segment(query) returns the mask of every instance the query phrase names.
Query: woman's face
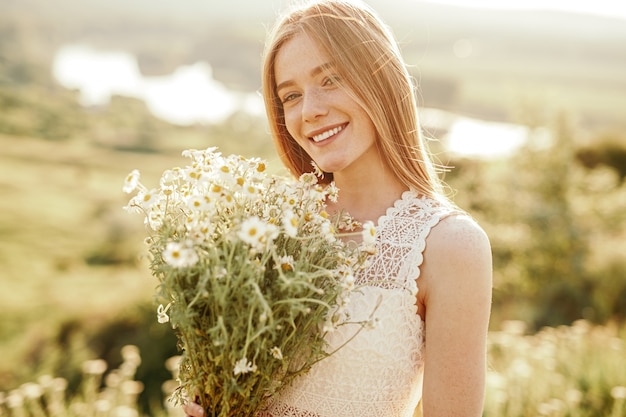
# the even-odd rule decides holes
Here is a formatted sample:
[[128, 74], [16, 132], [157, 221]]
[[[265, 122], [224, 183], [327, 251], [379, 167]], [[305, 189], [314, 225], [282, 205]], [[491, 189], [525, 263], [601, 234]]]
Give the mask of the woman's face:
[[277, 88], [277, 94], [283, 105], [286, 127], [290, 134], [323, 171], [333, 173], [335, 179], [343, 175], [361, 175], [370, 174], [373, 166], [379, 166], [380, 156], [375, 145], [377, 137], [375, 127], [364, 109], [340, 85], [342, 81], [334, 65], [332, 58], [323, 53], [314, 41], [303, 33], [296, 36], [284, 44], [277, 53], [275, 63], [275, 76]]

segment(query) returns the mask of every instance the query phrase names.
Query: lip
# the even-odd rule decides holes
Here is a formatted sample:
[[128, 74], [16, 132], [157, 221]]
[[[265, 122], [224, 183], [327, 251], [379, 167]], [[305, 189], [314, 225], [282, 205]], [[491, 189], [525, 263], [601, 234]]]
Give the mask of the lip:
[[349, 123], [345, 122], [340, 124], [328, 126], [308, 133], [306, 136], [309, 140], [315, 143], [320, 143], [326, 141], [326, 140], [335, 136], [342, 131], [347, 127]]

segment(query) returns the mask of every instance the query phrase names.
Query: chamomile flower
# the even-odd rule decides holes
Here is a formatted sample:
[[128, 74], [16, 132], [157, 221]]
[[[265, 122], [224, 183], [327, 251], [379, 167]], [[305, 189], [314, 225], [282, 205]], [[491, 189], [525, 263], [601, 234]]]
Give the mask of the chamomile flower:
[[291, 237], [296, 238], [298, 231], [298, 225], [299, 221], [298, 218], [292, 210], [286, 210], [283, 215], [282, 223], [286, 234]]
[[291, 210], [295, 208], [298, 203], [299, 200], [297, 196], [293, 193], [286, 193], [283, 197], [283, 202], [282, 206], [283, 206], [285, 210]]
[[324, 221], [321, 225], [321, 233], [324, 237], [328, 243], [332, 243], [336, 241], [336, 232], [334, 226], [328, 221]]
[[363, 229], [361, 234], [363, 242], [366, 245], [371, 245], [375, 243], [376, 235], [376, 229], [373, 222], [371, 221], [367, 221], [363, 224], [362, 229]]
[[283, 256], [278, 259], [276, 264], [276, 268], [281, 270], [284, 272], [293, 271], [294, 269], [294, 261], [293, 256], [289, 255], [285, 256]]
[[200, 219], [193, 222], [193, 223], [188, 225], [187, 232], [189, 239], [195, 243], [200, 243], [209, 240], [215, 230], [215, 225], [209, 221], [204, 219]]
[[250, 372], [255, 372], [257, 368], [257, 366], [248, 361], [246, 357], [243, 357], [243, 358], [236, 362], [235, 365], [233, 372], [235, 376], [239, 375], [240, 374], [246, 374]]
[[255, 165], [255, 171], [258, 173], [264, 173], [266, 170], [266, 163], [261, 160], [257, 158], [255, 158], [251, 160]]
[[163, 225], [164, 219], [163, 212], [159, 210], [150, 210], [147, 215], [145, 223], [153, 230], [159, 230]]
[[311, 185], [317, 184], [318, 182], [317, 176], [313, 173], [304, 173], [299, 177], [299, 181], [302, 183], [310, 186]]
[[160, 184], [161, 188], [166, 187], [172, 187], [183, 175], [183, 170], [179, 168], [175, 168], [168, 170], [164, 171], [160, 179]]
[[124, 183], [123, 190], [126, 193], [130, 193], [134, 192], [137, 188], [139, 184], [140, 176], [140, 172], [136, 169], [130, 172], [127, 176]]
[[324, 173], [320, 168], [315, 161], [312, 160], [311, 163], [313, 170], [314, 175], [319, 178], [322, 179], [324, 178]]
[[349, 213], [342, 212], [338, 220], [338, 226], [340, 230], [347, 231], [353, 231], [357, 229], [362, 225], [348, 214]]
[[251, 246], [256, 249], [263, 249], [267, 244], [272, 242], [278, 236], [278, 228], [274, 225], [265, 222], [257, 216], [252, 216], [244, 221], [241, 226], [238, 236], [240, 239]]
[[142, 213], [141, 207], [139, 205], [137, 201], [137, 196], [132, 197], [127, 205], [123, 206], [123, 210], [124, 210], [129, 213]]
[[193, 266], [198, 262], [199, 258], [195, 250], [186, 243], [174, 242], [169, 242], [162, 254], [164, 261], [169, 265], [175, 268], [183, 268]]
[[182, 151], [182, 156], [190, 158], [197, 162], [204, 162], [208, 155], [214, 156], [218, 156], [221, 154], [217, 151], [218, 147], [211, 147], [204, 150], [191, 149], [187, 149]]
[[272, 356], [276, 359], [281, 360], [283, 359], [283, 355], [281, 350], [279, 347], [275, 346], [269, 350]]
[[172, 303], [168, 303], [165, 307], [161, 304], [158, 306], [157, 311], [157, 317], [158, 323], [164, 324], [165, 323], [169, 322], [170, 319], [167, 313]]
[[256, 217], [251, 217], [246, 220], [241, 224], [241, 228], [238, 236], [241, 240], [253, 246], [257, 246], [261, 243], [264, 236], [266, 224], [259, 218], [255, 216]]
[[158, 202], [158, 190], [154, 189], [149, 190], [141, 191], [136, 195], [137, 199], [135, 200], [138, 205], [145, 210], [150, 210], [152, 206]]
[[274, 204], [263, 204], [264, 208], [263, 206], [262, 213], [263, 211], [262, 217], [272, 224], [276, 224], [278, 219], [282, 214], [281, 209], [278, 205]]
[[351, 273], [347, 273], [349, 274], [344, 275], [342, 280], [341, 281], [341, 286], [346, 290], [350, 291], [354, 289], [355, 285], [355, 278], [353, 274]]
[[222, 184], [227, 188], [231, 188], [237, 184], [236, 168], [232, 165], [235, 165], [229, 160], [224, 160], [215, 171], [214, 170], [218, 182]]
[[242, 187], [242, 195], [246, 198], [253, 199], [253, 200], [260, 196], [261, 192], [260, 188], [252, 183], [248, 183]]
[[205, 195], [192, 194], [185, 199], [188, 207], [192, 210], [202, 211], [206, 211], [212, 209], [213, 205], [213, 201], [209, 196]]
[[327, 187], [320, 184], [319, 184], [311, 188], [311, 198], [321, 204], [324, 205], [328, 194], [328, 189]]
[[328, 199], [332, 202], [337, 202], [338, 200], [339, 189], [336, 185], [334, 181], [327, 186], [327, 190], [326, 191], [328, 195]]

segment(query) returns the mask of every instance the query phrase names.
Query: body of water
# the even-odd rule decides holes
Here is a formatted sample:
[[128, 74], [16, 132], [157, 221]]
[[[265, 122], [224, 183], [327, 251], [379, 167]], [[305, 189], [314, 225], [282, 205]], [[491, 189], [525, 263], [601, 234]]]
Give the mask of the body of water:
[[[106, 106], [114, 95], [133, 97], [143, 100], [152, 114], [168, 122], [179, 125], [208, 124], [219, 123], [235, 112], [242, 111], [257, 115], [265, 114], [261, 96], [255, 92], [245, 93], [233, 91], [213, 78], [210, 64], [203, 62], [179, 67], [173, 73], [162, 76], [144, 76], [141, 72], [135, 55], [122, 51], [101, 51], [86, 45], [66, 45], [56, 53], [52, 70], [55, 80], [65, 88], [78, 90], [80, 103], [84, 106]], [[495, 158], [509, 155], [526, 142], [529, 132], [526, 127], [510, 124], [489, 122], [465, 117], [434, 109], [421, 109], [421, 120], [427, 130], [443, 131], [443, 136], [439, 138], [451, 153], [478, 158]]]
[[203, 62], [179, 67], [171, 74], [163, 76], [144, 76], [140, 71], [136, 56], [122, 51], [101, 51], [85, 45], [67, 45], [56, 53], [52, 70], [55, 80], [66, 88], [78, 90], [80, 103], [86, 107], [107, 105], [113, 95], [133, 97], [143, 100], [151, 112], [157, 117], [174, 124], [183, 125], [210, 123], [219, 123], [234, 112], [241, 109], [252, 113], [263, 114], [263, 104], [260, 96], [255, 93], [243, 93], [231, 91], [213, 78], [210, 64]]

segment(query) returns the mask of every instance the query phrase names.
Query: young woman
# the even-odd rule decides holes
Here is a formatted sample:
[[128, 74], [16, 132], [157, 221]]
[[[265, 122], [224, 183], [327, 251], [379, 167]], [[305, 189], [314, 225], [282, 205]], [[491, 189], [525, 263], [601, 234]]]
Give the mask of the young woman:
[[[312, 161], [325, 173], [324, 181], [334, 181], [339, 190], [338, 202], [328, 202], [328, 213], [346, 212], [360, 222], [375, 221], [377, 230], [377, 254], [357, 282], [364, 287], [350, 302], [352, 320], [367, 319], [373, 310], [379, 323], [376, 328], [362, 331], [337, 353], [322, 361], [269, 402], [259, 416], [326, 417], [411, 417], [420, 404], [423, 417], [481, 416], [484, 393], [486, 342], [491, 300], [491, 249], [485, 233], [469, 216], [446, 199], [421, 134], [414, 87], [393, 36], [374, 12], [363, 4], [338, 0], [321, 0], [295, 9], [278, 22], [268, 39], [263, 70], [263, 90], [273, 139], [283, 161], [295, 176], [313, 170]], [[348, 325], [328, 335], [329, 346], [339, 346], [355, 332]], [[199, 405], [191, 403], [184, 407], [187, 414], [197, 417], [203, 416]]]

